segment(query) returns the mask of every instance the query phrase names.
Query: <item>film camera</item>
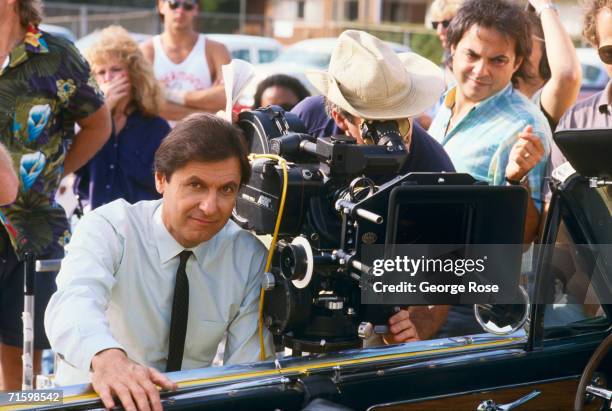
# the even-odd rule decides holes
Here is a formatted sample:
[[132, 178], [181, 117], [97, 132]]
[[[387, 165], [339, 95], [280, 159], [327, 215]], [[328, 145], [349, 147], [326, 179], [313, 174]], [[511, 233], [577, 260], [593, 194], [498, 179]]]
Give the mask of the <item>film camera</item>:
[[[400, 173], [408, 155], [396, 121], [366, 121], [362, 127], [363, 138], [373, 144], [359, 145], [352, 137], [336, 136], [318, 138], [308, 135], [298, 117], [275, 106], [240, 113], [238, 125], [244, 131], [251, 153], [273, 154], [284, 159], [260, 156], [252, 160], [252, 177], [239, 191], [233, 218], [242, 227], [260, 234], [271, 234], [278, 230], [278, 240], [273, 250], [272, 264], [264, 280], [264, 322], [274, 335], [276, 344], [291, 348], [295, 352], [325, 352], [360, 347], [363, 339], [375, 333], [385, 333], [388, 318], [399, 307], [361, 304], [360, 280], [370, 272], [371, 261], [365, 260], [364, 247], [400, 243], [462, 244], [469, 241], [495, 244], [499, 241], [484, 228], [497, 209], [485, 204], [491, 200], [482, 189], [477, 196], [467, 195], [465, 189], [479, 188], [474, 179], [464, 174]], [[512, 225], [525, 216], [514, 210], [507, 217], [508, 227], [502, 227], [517, 238], [522, 237], [522, 225], [519, 231]], [[455, 193], [451, 202], [444, 193], [450, 190]], [[477, 208], [491, 211], [476, 213]]]

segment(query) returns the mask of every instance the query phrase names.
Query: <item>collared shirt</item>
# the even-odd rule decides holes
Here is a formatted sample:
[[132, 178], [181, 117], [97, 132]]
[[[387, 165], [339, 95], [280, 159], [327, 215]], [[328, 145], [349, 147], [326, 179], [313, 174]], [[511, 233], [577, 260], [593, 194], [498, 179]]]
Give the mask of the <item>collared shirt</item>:
[[20, 179], [19, 195], [13, 204], [0, 208], [0, 219], [8, 232], [13, 246], [19, 256], [29, 250], [42, 255], [54, 248], [62, 247], [69, 238], [68, 226], [64, 210], [53, 200], [63, 173], [63, 164], [68, 147], [74, 135], [74, 122], [93, 113], [103, 104], [103, 97], [90, 73], [89, 66], [73, 45], [45, 33], [30, 25], [23, 42], [11, 51], [9, 63], [0, 73], [0, 140], [7, 148], [12, 158], [15, 170]]
[[498, 93], [478, 103], [451, 128], [450, 123], [457, 87], [446, 92], [444, 103], [440, 108], [428, 132], [442, 144], [452, 161], [457, 171], [471, 174], [475, 178], [493, 185], [505, 185], [505, 170], [509, 160], [510, 151], [517, 141], [518, 135], [527, 125], [533, 126], [533, 131], [541, 140], [545, 150], [543, 158], [528, 174], [531, 196], [537, 208], [541, 210], [543, 181], [546, 174], [546, 166], [550, 153], [551, 132], [546, 119], [537, 107], [509, 84], [509, 85]]
[[[62, 356], [56, 375], [57, 384], [63, 385], [87, 382], [92, 357], [101, 350], [115, 347], [125, 350], [129, 358], [137, 362], [164, 371], [167, 362], [169, 330], [176, 273], [179, 262], [179, 253], [185, 249], [170, 235], [161, 218], [162, 200], [144, 201], [131, 205], [123, 200], [116, 200], [85, 215], [77, 227], [57, 278], [58, 291], [51, 298], [45, 316], [45, 328], [53, 349]], [[224, 356], [226, 363], [258, 361], [260, 350], [258, 332], [258, 302], [266, 254], [266, 249], [257, 238], [230, 221], [212, 239], [191, 249], [194, 253], [187, 263], [186, 270], [189, 281], [189, 315], [182, 369], [208, 367], [226, 330], [227, 340]], [[266, 354], [273, 354], [270, 334], [265, 330]]]
[[114, 130], [110, 138], [106, 143], [87, 164], [76, 173], [79, 177], [79, 191], [83, 199], [88, 199], [92, 209], [120, 198], [124, 199], [131, 204], [143, 200], [151, 200], [161, 198], [155, 187], [153, 167], [155, 153], [159, 146], [170, 130], [168, 123], [159, 116], [145, 117], [138, 112], [134, 112], [127, 117], [126, 123], [118, 135]]
[[[561, 119], [557, 127], [556, 131], [567, 129], [586, 129], [590, 128], [605, 129], [612, 129], [612, 80], [610, 80], [604, 90], [591, 96], [577, 103], [567, 111]], [[552, 166], [555, 168], [563, 164], [566, 160], [561, 152], [555, 144], [552, 153]]]

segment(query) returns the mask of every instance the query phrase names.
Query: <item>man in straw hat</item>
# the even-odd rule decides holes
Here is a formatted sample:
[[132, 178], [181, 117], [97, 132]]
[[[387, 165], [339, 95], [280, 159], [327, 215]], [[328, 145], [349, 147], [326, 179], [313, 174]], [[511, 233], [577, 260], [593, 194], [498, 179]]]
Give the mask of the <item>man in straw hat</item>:
[[[361, 126], [365, 120], [396, 120], [408, 151], [408, 156], [401, 173], [454, 171], [453, 165], [441, 146], [410, 118], [424, 111], [439, 99], [445, 87], [442, 72], [434, 63], [414, 53], [396, 54], [387, 44], [375, 37], [362, 31], [348, 30], [341, 34], [333, 51], [328, 71], [311, 71], [306, 73], [307, 78], [325, 96], [306, 100], [301, 109], [295, 110], [302, 119], [317, 117], [325, 103], [329, 115], [340, 130], [353, 137], [360, 144], [368, 143], [363, 139]], [[436, 330], [445, 322], [448, 306], [411, 307], [394, 314], [389, 320], [390, 333], [383, 337], [385, 342], [392, 343], [422, 340], [433, 337]], [[321, 122], [321, 116], [310, 124]]]

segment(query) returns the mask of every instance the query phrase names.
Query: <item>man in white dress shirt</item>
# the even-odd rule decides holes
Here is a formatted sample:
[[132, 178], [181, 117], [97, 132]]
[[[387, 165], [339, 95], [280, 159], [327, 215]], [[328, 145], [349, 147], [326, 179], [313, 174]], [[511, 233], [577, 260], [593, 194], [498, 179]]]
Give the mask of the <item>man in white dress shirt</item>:
[[[157, 385], [171, 390], [176, 385], [160, 372], [208, 367], [225, 332], [227, 336], [224, 359], [225, 363], [257, 361], [260, 353], [258, 333], [258, 299], [267, 250], [256, 237], [229, 220], [240, 185], [249, 179], [250, 167], [239, 130], [223, 120], [208, 114], [195, 114], [180, 122], [162, 143], [155, 156], [155, 174], [157, 189], [163, 196], [162, 200], [141, 202], [131, 205], [122, 200], [114, 201], [87, 214], [78, 225], [57, 278], [58, 289], [51, 299], [45, 315], [45, 327], [52, 347], [61, 357], [55, 379], [61, 386], [90, 381], [107, 408], [114, 406], [113, 395], [119, 398], [126, 409], [162, 410]], [[264, 329], [266, 354], [273, 354], [270, 334]], [[182, 339], [176, 344], [176, 338], [183, 323]]]

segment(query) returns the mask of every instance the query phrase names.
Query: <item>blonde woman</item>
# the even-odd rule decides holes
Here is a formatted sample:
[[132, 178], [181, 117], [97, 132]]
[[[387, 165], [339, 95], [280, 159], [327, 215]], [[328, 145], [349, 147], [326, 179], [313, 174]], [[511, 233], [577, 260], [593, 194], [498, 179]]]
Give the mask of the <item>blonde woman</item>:
[[90, 64], [94, 77], [105, 95], [106, 103], [111, 110], [113, 127], [111, 137], [105, 145], [80, 172], [79, 193], [88, 198], [92, 209], [121, 197], [130, 203], [159, 198], [154, 182], [153, 171], [153, 161], [155, 152], [171, 127], [159, 115], [162, 94], [149, 63], [144, 57], [137, 44], [130, 36], [126, 30], [118, 26], [110, 26], [101, 31], [99, 38], [85, 53], [86, 57]]
[[441, 43], [445, 50], [449, 50], [449, 45], [447, 44], [446, 33], [450, 23], [457, 13], [457, 11], [464, 0], [435, 0], [432, 4], [430, 9], [431, 23], [432, 28], [435, 30]]

